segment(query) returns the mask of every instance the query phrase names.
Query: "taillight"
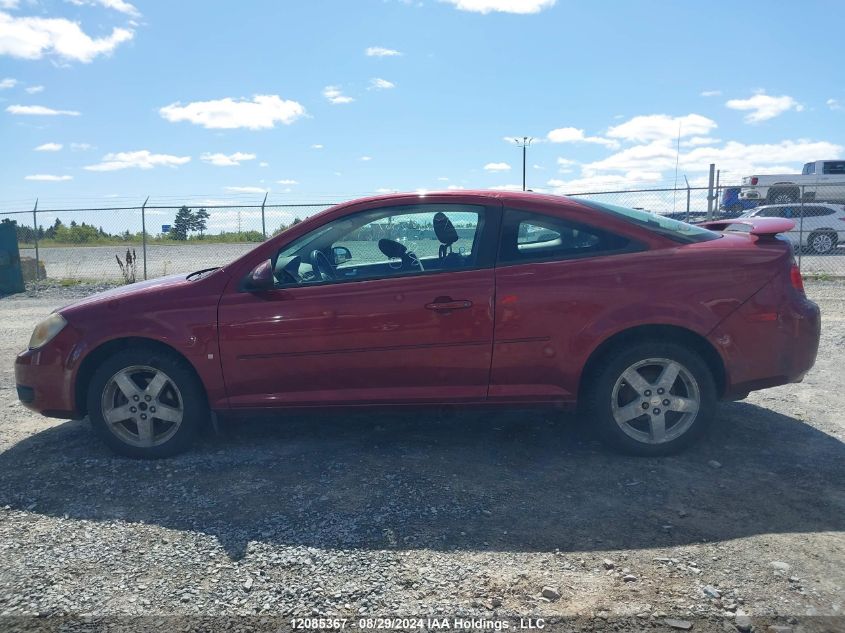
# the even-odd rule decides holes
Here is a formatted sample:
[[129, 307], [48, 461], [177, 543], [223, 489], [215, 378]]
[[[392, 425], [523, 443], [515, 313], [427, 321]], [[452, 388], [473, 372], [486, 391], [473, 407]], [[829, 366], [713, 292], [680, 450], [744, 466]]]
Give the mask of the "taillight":
[[805, 294], [803, 279], [801, 275], [800, 270], [795, 262], [792, 262], [790, 273], [790, 278], [792, 286], [799, 292], [802, 294]]
[[753, 185], [757, 185], [758, 183], [758, 177], [754, 176], [755, 177], [751, 177], [751, 184]]

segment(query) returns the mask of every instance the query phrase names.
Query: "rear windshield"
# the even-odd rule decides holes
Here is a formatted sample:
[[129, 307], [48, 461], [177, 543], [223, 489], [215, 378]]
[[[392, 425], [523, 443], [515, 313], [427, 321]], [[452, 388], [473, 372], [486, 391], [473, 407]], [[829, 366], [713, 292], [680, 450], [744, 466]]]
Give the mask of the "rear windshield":
[[684, 222], [648, 212], [590, 200], [579, 200], [578, 201], [597, 210], [610, 213], [620, 218], [682, 243], [689, 243], [707, 241], [720, 238], [720, 234], [701, 227]]

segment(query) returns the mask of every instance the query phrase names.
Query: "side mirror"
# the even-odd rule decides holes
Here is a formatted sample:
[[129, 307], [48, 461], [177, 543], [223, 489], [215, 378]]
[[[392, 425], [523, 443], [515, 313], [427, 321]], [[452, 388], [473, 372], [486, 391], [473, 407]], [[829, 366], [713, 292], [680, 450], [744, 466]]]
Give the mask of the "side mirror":
[[352, 258], [351, 252], [348, 248], [341, 246], [335, 246], [332, 250], [334, 262], [334, 265], [337, 266], [351, 260]]
[[268, 259], [258, 265], [249, 273], [244, 281], [243, 288], [248, 291], [259, 292], [272, 289], [274, 285], [274, 281], [272, 265], [272, 260]]

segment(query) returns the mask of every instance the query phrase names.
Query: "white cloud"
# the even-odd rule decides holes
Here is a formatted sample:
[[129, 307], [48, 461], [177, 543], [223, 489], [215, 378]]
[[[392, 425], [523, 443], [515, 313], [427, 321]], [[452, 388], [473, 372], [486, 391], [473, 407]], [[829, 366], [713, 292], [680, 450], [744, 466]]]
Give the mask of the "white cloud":
[[681, 147], [694, 147], [706, 145], [712, 145], [720, 142], [720, 139], [711, 137], [703, 136], [696, 136], [681, 142]]
[[463, 190], [466, 188], [460, 185], [450, 185], [446, 188], [449, 190]]
[[93, 148], [92, 144], [84, 143], [71, 143], [70, 146], [72, 150], [77, 151], [85, 151]]
[[215, 100], [193, 102], [183, 105], [177, 102], [161, 108], [159, 112], [162, 117], [171, 122], [187, 121], [211, 129], [230, 129], [245, 128], [253, 130], [274, 128], [277, 121], [288, 126], [306, 114], [304, 106], [294, 100], [285, 100], [276, 95], [255, 95], [252, 100], [227, 98]]
[[34, 85], [36, 86], [32, 86], [25, 88], [25, 92], [29, 94], [35, 94], [43, 92], [45, 88], [44, 87], [43, 85]]
[[313, 149], [322, 149], [325, 147], [321, 144], [312, 144], [311, 147]]
[[499, 191], [522, 191], [522, 186], [515, 184], [508, 184], [504, 185], [499, 185], [490, 187], [489, 189]]
[[826, 101], [826, 105], [828, 106], [830, 110], [838, 110], [842, 109], [842, 106], [837, 99], [831, 98]]
[[335, 86], [326, 86], [322, 92], [323, 96], [332, 104], [345, 104], [353, 102], [354, 98], [344, 95], [339, 87]]
[[619, 138], [630, 141], [649, 141], [671, 139], [676, 139], [680, 133], [681, 137], [707, 135], [718, 126], [715, 121], [701, 115], [693, 114], [677, 117], [662, 114], [636, 116], [625, 122], [608, 130], [607, 135], [614, 138]]
[[395, 83], [389, 81], [382, 78], [372, 78], [370, 81], [370, 90], [378, 90], [391, 89], [395, 87]]
[[88, 63], [98, 56], [111, 54], [119, 45], [132, 39], [134, 35], [132, 30], [124, 28], [114, 28], [109, 36], [100, 38], [92, 38], [83, 31], [78, 23], [62, 18], [23, 17], [19, 18], [0, 12], [0, 54], [31, 60], [40, 59], [48, 54], [53, 54], [63, 59]]
[[78, 6], [87, 5], [99, 5], [106, 8], [112, 9], [132, 17], [140, 17], [140, 12], [131, 4], [123, 0], [67, 0]]
[[300, 184], [296, 180], [292, 179], [282, 179], [275, 181], [279, 184], [284, 185], [296, 185]]
[[14, 87], [18, 82], [15, 78], [5, 78], [0, 81], [0, 89], [9, 89]]
[[721, 96], [722, 92], [721, 90], [705, 90], [700, 93], [700, 95], [704, 97], [708, 97]]
[[400, 56], [404, 54], [397, 50], [378, 46], [375, 46], [365, 49], [365, 55], [371, 57], [381, 57]]
[[256, 154], [250, 153], [236, 152], [231, 154], [215, 153], [206, 153], [201, 154], [200, 159], [203, 161], [216, 166], [239, 166], [242, 161], [254, 160], [256, 158]]
[[34, 151], [55, 152], [59, 151], [63, 148], [63, 144], [53, 142], [49, 142], [38, 146], [34, 148]]
[[45, 116], [57, 116], [61, 115], [74, 116], [78, 116], [81, 114], [77, 111], [67, 110], [58, 110], [43, 106], [36, 105], [32, 106], [16, 105], [10, 105], [5, 110], [11, 114], [20, 115]]
[[501, 12], [519, 14], [530, 14], [539, 12], [555, 5], [556, 0], [441, 0], [451, 4], [460, 10], [480, 13], [485, 14], [492, 12]]
[[727, 101], [725, 105], [731, 109], [750, 112], [743, 119], [748, 123], [757, 123], [774, 118], [790, 110], [803, 111], [803, 106], [790, 96], [770, 96], [761, 92], [747, 99], [734, 99]]
[[224, 189], [231, 192], [240, 193], [265, 193], [269, 190], [259, 187], [247, 186], [225, 186]]
[[[546, 168], [539, 164], [533, 164], [532, 167], [533, 169], [538, 170], [546, 170], [544, 169]], [[563, 159], [558, 159], [558, 161], [565, 160]]]
[[450, 179], [447, 177], [438, 177], [437, 180], [443, 182], [448, 182]]
[[0, 0], [0, 9], [11, 10], [17, 9], [19, 4], [19, 0]]
[[129, 152], [109, 153], [105, 155], [100, 163], [83, 167], [90, 171], [112, 171], [133, 168], [137, 168], [147, 170], [159, 166], [175, 167], [187, 163], [192, 159], [188, 156], [179, 156], [164, 154], [154, 154], [147, 150]]
[[365, 155], [359, 158], [359, 160], [366, 162], [371, 161], [373, 157]]
[[618, 142], [613, 140], [600, 137], [594, 137], [586, 136], [582, 129], [571, 127], [565, 127], [552, 130], [547, 134], [547, 139], [553, 143], [587, 143], [598, 144], [613, 148], [618, 147]]
[[259, 167], [264, 168], [265, 168], [269, 167], [269, 163], [265, 161], [262, 161], [259, 163]]
[[501, 172], [510, 170], [511, 166], [507, 163], [503, 162], [496, 163], [492, 162], [488, 163], [484, 166], [484, 170], [494, 172]]
[[56, 182], [67, 181], [72, 180], [72, 176], [66, 175], [38, 174], [24, 176], [26, 180], [31, 181], [52, 182]]
[[381, 187], [376, 189], [375, 188], [375, 193], [382, 194], [395, 193], [399, 190], [388, 188]]

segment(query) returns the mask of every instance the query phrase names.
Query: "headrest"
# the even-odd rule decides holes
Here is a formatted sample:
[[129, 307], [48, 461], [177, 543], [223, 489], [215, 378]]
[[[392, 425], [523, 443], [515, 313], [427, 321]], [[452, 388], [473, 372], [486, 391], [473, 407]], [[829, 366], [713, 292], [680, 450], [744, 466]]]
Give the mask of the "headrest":
[[433, 222], [434, 231], [439, 241], [443, 244], [448, 246], [456, 242], [459, 238], [457, 232], [449, 218], [442, 212], [438, 212], [434, 215]]
[[389, 239], [383, 238], [379, 240], [378, 245], [379, 250], [387, 257], [392, 259], [395, 258], [402, 258], [408, 249], [402, 244], [396, 241]]

